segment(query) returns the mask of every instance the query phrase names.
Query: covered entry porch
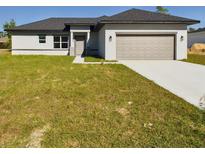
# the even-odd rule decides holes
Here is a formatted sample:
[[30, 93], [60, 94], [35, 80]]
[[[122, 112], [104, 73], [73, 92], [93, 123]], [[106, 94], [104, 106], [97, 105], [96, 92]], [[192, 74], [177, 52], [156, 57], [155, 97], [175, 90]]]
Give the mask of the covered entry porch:
[[86, 26], [77, 26], [79, 27], [74, 26], [76, 27], [71, 27], [70, 30], [70, 55], [73, 56], [85, 55], [87, 50], [89, 49], [90, 33], [90, 27]]

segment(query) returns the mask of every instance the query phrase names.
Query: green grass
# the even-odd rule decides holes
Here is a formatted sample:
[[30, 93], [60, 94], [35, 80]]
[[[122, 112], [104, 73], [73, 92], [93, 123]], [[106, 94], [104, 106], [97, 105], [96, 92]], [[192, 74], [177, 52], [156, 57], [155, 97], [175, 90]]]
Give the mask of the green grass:
[[186, 59], [182, 61], [193, 63], [205, 65], [205, 55], [193, 54], [188, 54], [188, 55], [187, 59]]
[[102, 58], [98, 57], [94, 57], [88, 56], [84, 58], [85, 62], [116, 62], [116, 60], [106, 60]]
[[53, 56], [0, 56], [0, 147], [25, 147], [31, 140], [30, 135], [37, 130], [49, 125], [51, 127], [39, 138], [42, 138], [41, 146], [44, 147], [205, 147], [205, 116], [204, 111], [200, 110], [162, 88], [122, 65], [88, 65], [72, 64], [73, 57]]

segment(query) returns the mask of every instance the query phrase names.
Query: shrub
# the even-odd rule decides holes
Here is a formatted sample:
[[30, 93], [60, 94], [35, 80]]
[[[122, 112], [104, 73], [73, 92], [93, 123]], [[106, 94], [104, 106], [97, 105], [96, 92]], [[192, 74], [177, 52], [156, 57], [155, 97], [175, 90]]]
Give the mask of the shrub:
[[8, 42], [6, 43], [0, 43], [0, 49], [10, 49], [11, 47], [10, 43]]

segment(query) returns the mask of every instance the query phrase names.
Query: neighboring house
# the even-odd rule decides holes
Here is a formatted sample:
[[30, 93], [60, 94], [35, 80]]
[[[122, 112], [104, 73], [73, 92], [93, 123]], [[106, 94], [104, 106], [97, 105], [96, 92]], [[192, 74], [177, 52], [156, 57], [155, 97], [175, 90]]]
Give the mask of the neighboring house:
[[94, 18], [51, 18], [23, 25], [10, 29], [6, 30], [12, 34], [12, 54], [32, 54], [55, 55], [69, 55], [73, 56], [85, 54], [88, 55], [98, 55], [108, 60], [131, 59], [182, 59], [187, 58], [187, 25], [191, 25], [199, 22], [200, 21], [169, 15], [136, 9], [133, 9], [110, 16], [105, 16]]
[[0, 37], [0, 43], [7, 43], [8, 41], [8, 37]]
[[194, 43], [205, 43], [205, 28], [200, 28], [200, 29], [190, 32], [188, 32], [188, 45], [189, 49]]
[[7, 48], [8, 44], [7, 46], [8, 41], [8, 37], [0, 37], [0, 49], [1, 49]]

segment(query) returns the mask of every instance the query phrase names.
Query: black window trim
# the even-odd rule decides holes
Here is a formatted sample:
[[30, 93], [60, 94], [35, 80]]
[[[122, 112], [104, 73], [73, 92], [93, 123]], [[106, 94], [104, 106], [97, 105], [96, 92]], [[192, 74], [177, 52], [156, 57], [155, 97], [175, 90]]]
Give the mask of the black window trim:
[[[39, 41], [39, 43], [46, 43], [46, 35], [44, 34], [40, 34], [38, 35]], [[43, 37], [43, 38], [42, 39], [42, 37]]]
[[[55, 49], [68, 49], [69, 47], [69, 36], [65, 35], [53, 35], [53, 46]], [[55, 41], [55, 37], [59, 37], [61, 39], [59, 41]], [[67, 41], [61, 41], [63, 40], [62, 37], [67, 37]], [[63, 48], [63, 44], [67, 44], [67, 48]], [[59, 48], [56, 48], [55, 45], [55, 44], [59, 44]]]

